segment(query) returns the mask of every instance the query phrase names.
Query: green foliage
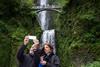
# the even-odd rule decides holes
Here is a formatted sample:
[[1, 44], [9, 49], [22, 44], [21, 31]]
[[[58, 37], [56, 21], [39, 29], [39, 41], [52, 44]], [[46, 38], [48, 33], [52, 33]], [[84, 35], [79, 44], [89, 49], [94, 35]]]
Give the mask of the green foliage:
[[55, 3], [56, 1], [58, 5], [63, 6], [64, 6], [66, 2], [67, 3], [71, 0], [55, 0]]
[[[14, 0], [16, 1], [11, 0], [5, 1], [6, 0], [1, 0], [0, 3], [0, 36], [1, 34], [0, 39], [0, 60], [1, 58], [0, 63], [0, 67], [17, 67], [16, 54], [18, 48], [23, 42], [23, 40], [24, 36], [29, 34], [31, 34], [29, 33], [34, 31], [33, 28], [37, 26], [33, 23], [37, 22], [34, 20], [36, 20], [34, 16], [36, 16], [31, 13], [30, 8], [32, 3], [31, 1], [33, 0], [23, 2], [19, 0]], [[35, 33], [31, 33], [34, 35], [35, 35]], [[32, 21], [33, 20], [35, 21]], [[37, 25], [38, 27], [38, 24]]]
[[84, 67], [100, 67], [100, 62], [96, 61], [93, 62], [88, 64]]
[[[59, 54], [61, 55], [60, 58], [62, 62], [61, 63], [61, 67], [81, 67], [81, 66], [89, 63], [99, 59], [99, 54], [98, 54], [100, 51], [99, 52], [100, 46], [99, 48], [100, 42], [100, 37], [97, 35], [100, 35], [100, 30], [98, 30], [100, 26], [99, 14], [97, 13], [100, 13], [95, 11], [100, 11], [99, 7], [98, 10], [96, 9], [97, 5], [94, 4], [98, 1], [96, 1], [92, 0], [88, 1], [90, 0], [71, 0], [67, 3], [66, 3], [63, 9], [63, 13], [59, 16], [58, 22], [57, 20], [55, 24], [58, 34], [57, 35], [57, 44], [58, 56]], [[99, 2], [100, 4], [100, 1], [97, 2]], [[67, 57], [64, 57], [65, 56]], [[67, 63], [69, 64], [66, 64]]]
[[[3, 22], [4, 21], [0, 21], [0, 67], [9, 67], [10, 62], [10, 58], [8, 57], [12, 56], [10, 54], [11, 50], [10, 47], [11, 47], [10, 43], [11, 43], [10, 39], [8, 35], [8, 30]], [[6, 64], [5, 66], [5, 61], [6, 63], [8, 60], [8, 64], [7, 62]]]
[[[53, 15], [52, 17], [54, 18], [53, 25], [54, 27], [52, 28], [56, 29], [56, 42], [57, 54], [60, 58], [61, 63], [60, 66], [61, 67], [99, 67], [100, 65], [99, 59], [100, 57], [100, 18], [100, 1], [98, 0], [56, 0], [55, 3], [56, 5], [56, 3], [62, 7], [63, 7], [62, 13], [61, 14], [53, 13]], [[0, 0], [0, 40], [0, 67], [17, 67], [16, 56], [16, 52], [18, 48], [23, 42], [23, 40], [24, 36], [28, 34], [35, 35], [40, 39], [41, 35], [42, 32], [38, 22], [37, 23], [36, 17], [36, 13], [29, 8], [31, 8], [33, 4], [32, 0], [10, 0], [6, 1], [4, 0]], [[49, 1], [52, 2], [53, 0]], [[29, 44], [28, 49], [30, 46]], [[5, 63], [6, 61], [6, 65]]]

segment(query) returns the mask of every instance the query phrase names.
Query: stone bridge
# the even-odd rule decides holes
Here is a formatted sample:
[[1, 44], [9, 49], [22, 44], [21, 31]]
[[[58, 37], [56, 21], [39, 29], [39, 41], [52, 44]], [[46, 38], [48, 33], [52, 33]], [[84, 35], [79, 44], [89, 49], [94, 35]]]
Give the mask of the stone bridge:
[[33, 5], [32, 10], [38, 11], [36, 12], [46, 11], [44, 10], [49, 11], [55, 11], [61, 13], [61, 9], [60, 11], [61, 7], [60, 6], [50, 5], [45, 5], [47, 6], [44, 5], [42, 6], [34, 6]]

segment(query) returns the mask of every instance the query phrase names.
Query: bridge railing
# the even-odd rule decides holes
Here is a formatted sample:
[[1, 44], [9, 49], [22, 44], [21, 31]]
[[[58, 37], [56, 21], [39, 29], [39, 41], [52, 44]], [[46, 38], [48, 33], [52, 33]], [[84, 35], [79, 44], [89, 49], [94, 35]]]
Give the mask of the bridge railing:
[[42, 6], [33, 6], [32, 9], [61, 9], [61, 7], [60, 6], [50, 5], [44, 5]]

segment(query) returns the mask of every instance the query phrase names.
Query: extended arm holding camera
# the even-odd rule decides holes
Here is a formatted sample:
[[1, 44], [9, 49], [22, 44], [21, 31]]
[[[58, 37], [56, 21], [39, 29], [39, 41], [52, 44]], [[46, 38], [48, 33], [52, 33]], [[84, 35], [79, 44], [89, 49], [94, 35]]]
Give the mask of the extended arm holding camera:
[[24, 60], [25, 54], [24, 56], [24, 51], [29, 41], [29, 38], [26, 36], [24, 40], [23, 46], [22, 44], [18, 51], [17, 55], [17, 59], [21, 62]]

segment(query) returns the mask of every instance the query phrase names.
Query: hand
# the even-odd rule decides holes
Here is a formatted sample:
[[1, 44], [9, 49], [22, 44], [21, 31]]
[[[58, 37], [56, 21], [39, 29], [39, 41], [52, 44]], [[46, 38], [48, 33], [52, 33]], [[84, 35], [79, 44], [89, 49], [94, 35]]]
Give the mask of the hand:
[[24, 45], [27, 45], [29, 41], [29, 40], [28, 36], [25, 36], [24, 41]]
[[39, 40], [35, 39], [37, 40], [33, 40], [34, 44], [39, 44]]
[[43, 65], [47, 65], [45, 64], [48, 62], [44, 61], [39, 62]]
[[41, 63], [43, 60], [43, 56], [41, 56], [40, 59]]

